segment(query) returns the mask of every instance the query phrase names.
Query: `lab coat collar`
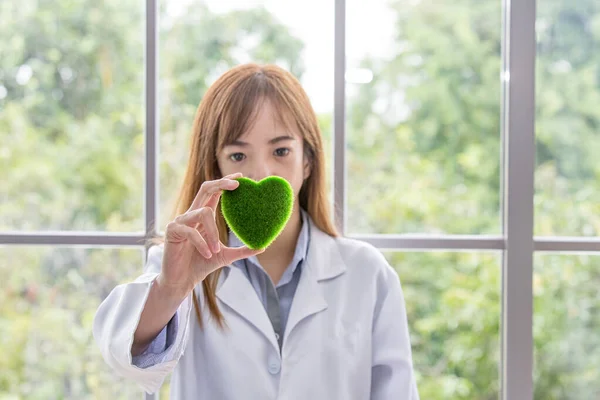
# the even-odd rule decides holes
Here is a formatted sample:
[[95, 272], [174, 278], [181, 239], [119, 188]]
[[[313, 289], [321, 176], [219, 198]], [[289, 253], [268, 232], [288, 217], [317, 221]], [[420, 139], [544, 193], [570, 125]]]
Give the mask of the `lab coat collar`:
[[[346, 266], [340, 253], [335, 239], [319, 229], [309, 215], [308, 220], [311, 225], [311, 238], [307, 256], [290, 311], [289, 317], [284, 336], [284, 342], [299, 322], [306, 318], [327, 308], [327, 304], [320, 281], [334, 278], [345, 272]], [[275, 334], [266, 312], [251, 284], [239, 268], [229, 266], [227, 273], [222, 275], [221, 283], [217, 290], [216, 294], [219, 299], [263, 333], [277, 351], [279, 348]]]

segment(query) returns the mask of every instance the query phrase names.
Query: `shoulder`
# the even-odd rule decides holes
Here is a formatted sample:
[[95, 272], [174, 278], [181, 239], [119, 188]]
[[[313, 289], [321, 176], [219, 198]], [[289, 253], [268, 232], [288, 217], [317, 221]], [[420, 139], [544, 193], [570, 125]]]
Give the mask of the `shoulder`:
[[345, 304], [356, 315], [363, 315], [367, 318], [376, 318], [385, 302], [389, 299], [402, 300], [402, 291], [398, 274], [392, 267], [379, 249], [369, 243], [355, 239], [343, 237], [335, 237], [332, 242], [332, 247], [336, 248], [337, 260], [333, 262], [338, 265], [337, 269], [345, 271], [336, 279], [332, 280], [331, 285], [344, 293]]
[[343, 236], [332, 236], [321, 230], [315, 226], [311, 234], [311, 240], [318, 249], [317, 254], [313, 254], [313, 259], [318, 265], [319, 277], [333, 277], [343, 273], [349, 279], [364, 283], [382, 280], [398, 279], [396, 272], [389, 264], [381, 251], [371, 244], [367, 242]]
[[367, 242], [351, 238], [340, 236], [334, 238], [335, 243], [343, 259], [348, 262], [351, 261], [353, 262], [358, 260], [363, 261], [380, 263], [385, 261], [385, 259], [380, 251], [374, 246]]
[[391, 279], [394, 280], [398, 279], [397, 273], [391, 266], [380, 250], [371, 244], [360, 240], [344, 237], [336, 237], [334, 240], [338, 249], [341, 260], [345, 265], [347, 273], [352, 277], [373, 281], [374, 280], [381, 284]]

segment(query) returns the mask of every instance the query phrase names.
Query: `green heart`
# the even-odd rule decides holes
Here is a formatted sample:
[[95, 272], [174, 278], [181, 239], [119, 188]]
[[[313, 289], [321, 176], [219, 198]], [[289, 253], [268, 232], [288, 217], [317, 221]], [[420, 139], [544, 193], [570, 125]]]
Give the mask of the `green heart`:
[[258, 182], [245, 177], [237, 178], [239, 185], [235, 190], [224, 190], [221, 197], [221, 207], [222, 213], [229, 227], [248, 248], [255, 249], [263, 249], [267, 247], [274, 241], [284, 228], [292, 213], [294, 199], [292, 186], [285, 179], [275, 176], [270, 176]]

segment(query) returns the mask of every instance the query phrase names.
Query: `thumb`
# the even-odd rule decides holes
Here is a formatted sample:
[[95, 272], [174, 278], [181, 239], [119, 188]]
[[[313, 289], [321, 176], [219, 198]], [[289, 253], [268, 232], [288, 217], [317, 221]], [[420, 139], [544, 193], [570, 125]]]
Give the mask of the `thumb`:
[[248, 258], [254, 255], [262, 254], [266, 249], [251, 249], [246, 246], [242, 246], [240, 247], [223, 247], [221, 251], [222, 253], [223, 261], [228, 265], [238, 260]]

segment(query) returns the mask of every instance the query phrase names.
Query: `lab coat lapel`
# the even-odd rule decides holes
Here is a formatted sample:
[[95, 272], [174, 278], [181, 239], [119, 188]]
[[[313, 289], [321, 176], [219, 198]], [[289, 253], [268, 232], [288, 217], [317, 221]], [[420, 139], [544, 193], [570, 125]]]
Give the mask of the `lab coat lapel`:
[[311, 238], [307, 256], [302, 266], [302, 270], [299, 282], [292, 303], [284, 337], [284, 343], [293, 330], [301, 321], [310, 316], [327, 309], [328, 305], [323, 290], [323, 286], [320, 281], [333, 278], [343, 273], [346, 267], [339, 253], [335, 239], [319, 229], [310, 218], [308, 223], [311, 223]]
[[286, 342], [288, 337], [295, 327], [304, 319], [314, 314], [327, 309], [328, 305], [322, 291], [321, 286], [313, 272], [307, 265], [302, 265], [303, 268], [298, 286], [294, 295], [284, 335], [284, 342]]
[[216, 295], [220, 300], [249, 322], [267, 338], [275, 348], [279, 349], [273, 328], [266, 312], [255, 291], [249, 281], [240, 269], [235, 267], [229, 267], [229, 272], [220, 286], [217, 290]]

